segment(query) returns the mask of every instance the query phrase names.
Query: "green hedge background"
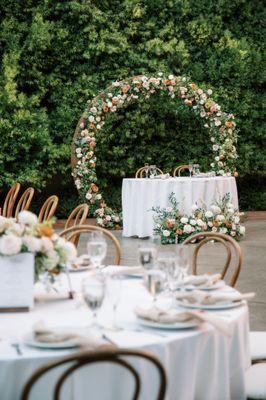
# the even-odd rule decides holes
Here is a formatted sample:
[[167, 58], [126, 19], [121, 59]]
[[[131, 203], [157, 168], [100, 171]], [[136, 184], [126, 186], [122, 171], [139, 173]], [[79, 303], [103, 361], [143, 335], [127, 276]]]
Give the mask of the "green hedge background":
[[[17, 180], [41, 190], [36, 196], [36, 207], [49, 193], [58, 193], [61, 201], [58, 216], [65, 216], [80, 200], [72, 181], [70, 162], [70, 146], [75, 126], [88, 100], [106, 88], [111, 81], [139, 74], [155, 74], [159, 71], [191, 76], [196, 83], [213, 89], [215, 98], [224, 111], [232, 112], [236, 115], [239, 132], [238, 187], [242, 209], [265, 209], [265, 162], [263, 118], [263, 27], [263, 1], [231, 0], [67, 0], [63, 1], [47, 0], [1, 0], [0, 50], [1, 54], [0, 90], [0, 184], [3, 196], [7, 187]], [[137, 168], [145, 162], [155, 163], [166, 171], [171, 171], [177, 164], [198, 160], [206, 170], [210, 161], [209, 152], [210, 145], [204, 129], [188, 109], [177, 112], [174, 102], [157, 95], [147, 103], [136, 103], [130, 105], [109, 119], [104, 131], [100, 135], [97, 146], [98, 173], [109, 204], [119, 207], [121, 181], [122, 177], [132, 175]]]

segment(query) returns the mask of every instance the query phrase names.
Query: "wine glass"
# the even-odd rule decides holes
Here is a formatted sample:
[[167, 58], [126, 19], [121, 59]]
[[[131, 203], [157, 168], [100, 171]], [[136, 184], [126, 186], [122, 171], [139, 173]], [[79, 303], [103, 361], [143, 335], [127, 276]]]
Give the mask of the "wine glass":
[[145, 163], [144, 167], [145, 175], [146, 180], [149, 176], [149, 171], [150, 167], [148, 163]]
[[112, 308], [112, 321], [111, 325], [108, 329], [116, 331], [122, 329], [118, 326], [117, 321], [117, 309], [120, 301], [121, 293], [121, 277], [119, 276], [115, 276], [115, 275], [111, 277], [107, 283], [107, 290]]
[[193, 168], [193, 164], [189, 163], [189, 164], [188, 168], [189, 167], [190, 179], [192, 176]]
[[151, 165], [150, 168], [150, 178], [154, 178], [156, 175], [156, 166], [155, 165]]
[[156, 305], [157, 299], [157, 295], [163, 291], [164, 284], [165, 280], [165, 274], [161, 271], [157, 269], [152, 269], [147, 271], [146, 279], [145, 280], [146, 286], [152, 297], [152, 303]]
[[98, 312], [102, 305], [104, 299], [105, 293], [105, 280], [103, 274], [97, 273], [99, 274], [90, 275], [90, 277], [82, 280], [82, 287], [81, 285], [82, 292], [82, 296], [86, 304], [91, 310], [93, 314], [92, 326], [95, 328], [100, 328], [98, 321]]
[[151, 244], [144, 246], [140, 246], [138, 250], [139, 254], [139, 260], [144, 269], [148, 269], [146, 270], [153, 268], [155, 264], [157, 252], [155, 246]]
[[193, 167], [194, 167], [195, 175], [198, 176], [199, 176], [200, 172], [200, 165], [198, 164], [194, 164]]
[[177, 245], [175, 250], [176, 256], [176, 260], [180, 273], [179, 277], [180, 277], [181, 282], [183, 282], [185, 278], [188, 274], [188, 270], [190, 266], [190, 257], [189, 246], [180, 244], [182, 245]]
[[166, 277], [166, 288], [171, 294], [175, 288], [175, 284], [179, 277], [179, 271], [180, 273], [176, 260], [176, 254], [174, 251], [168, 252], [162, 252], [158, 254], [157, 262], [158, 268], [164, 272]]
[[101, 231], [94, 231], [89, 233], [89, 236], [87, 244], [87, 252], [89, 255], [91, 261], [94, 268], [100, 268], [102, 262], [106, 255], [107, 249], [107, 243]]

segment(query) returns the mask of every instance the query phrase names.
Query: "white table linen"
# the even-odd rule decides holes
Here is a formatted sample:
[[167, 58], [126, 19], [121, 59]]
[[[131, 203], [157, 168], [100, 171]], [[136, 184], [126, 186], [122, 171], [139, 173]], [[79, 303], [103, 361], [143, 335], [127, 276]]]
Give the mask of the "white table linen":
[[[158, 331], [167, 335], [162, 337], [150, 328], [142, 332], [134, 332], [130, 329], [138, 326], [133, 311], [137, 304], [143, 304], [151, 298], [139, 280], [124, 280], [122, 282], [121, 298], [118, 310], [118, 322], [126, 328], [124, 331], [107, 333], [120, 347], [148, 349], [155, 353], [165, 366], [168, 379], [167, 400], [241, 400], [245, 398], [244, 374], [250, 364], [248, 330], [248, 308], [244, 306], [229, 310], [216, 312], [233, 325], [233, 335], [230, 339], [207, 324], [202, 324], [199, 329], [179, 331]], [[30, 313], [4, 314], [0, 315], [0, 386], [1, 400], [19, 400], [23, 385], [36, 368], [51, 360], [70, 353], [68, 350], [55, 351], [47, 350], [40, 350], [22, 345], [23, 355], [18, 357], [14, 348], [10, 346], [10, 342], [18, 339], [32, 328], [33, 324], [42, 319], [48, 326], [68, 326], [83, 327], [88, 325], [90, 314], [89, 310], [80, 306], [76, 300], [59, 300], [37, 302], [34, 309]], [[127, 400], [132, 390], [132, 379], [118, 367], [107, 365], [99, 365], [85, 368], [70, 378], [63, 391], [63, 400], [77, 400], [85, 398], [84, 393], [90, 393], [93, 398], [99, 400]], [[144, 361], [137, 360], [134, 364], [140, 372], [144, 384], [141, 393], [141, 400], [154, 400], [158, 381], [157, 372]], [[59, 374], [59, 370], [49, 373], [33, 390], [31, 399], [48, 400], [55, 379]], [[100, 315], [100, 321], [107, 322], [111, 314], [110, 298], [107, 296]], [[73, 283], [76, 288], [80, 288], [80, 279], [87, 274], [84, 272], [74, 275]]]
[[179, 203], [181, 212], [191, 214], [191, 206], [196, 203], [200, 204], [203, 200], [209, 207], [213, 200], [218, 199], [228, 193], [231, 195], [231, 201], [238, 210], [238, 195], [235, 177], [208, 177], [200, 178], [178, 177], [166, 179], [139, 179], [129, 178], [123, 179], [122, 190], [123, 228], [123, 236], [128, 237], [132, 236], [145, 237], [152, 235], [154, 226], [153, 218], [154, 214], [151, 210], [155, 206], [165, 207], [169, 206], [169, 195], [173, 192], [176, 198]]

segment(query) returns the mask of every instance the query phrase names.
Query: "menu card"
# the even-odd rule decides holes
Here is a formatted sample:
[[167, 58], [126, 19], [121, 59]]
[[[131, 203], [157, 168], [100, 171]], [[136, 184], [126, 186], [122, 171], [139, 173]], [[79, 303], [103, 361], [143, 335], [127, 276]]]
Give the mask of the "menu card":
[[18, 311], [28, 309], [33, 307], [34, 297], [33, 293], [34, 283], [34, 254], [30, 253], [22, 253], [12, 256], [0, 256], [0, 311]]

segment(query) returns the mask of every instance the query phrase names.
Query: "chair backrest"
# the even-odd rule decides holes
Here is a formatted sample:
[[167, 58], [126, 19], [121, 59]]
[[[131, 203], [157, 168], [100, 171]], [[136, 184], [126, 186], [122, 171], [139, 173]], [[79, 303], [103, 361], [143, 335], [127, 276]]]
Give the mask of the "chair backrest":
[[[65, 366], [64, 370], [60, 375], [54, 387], [53, 394], [53, 400], [59, 400], [60, 398], [62, 388], [66, 380], [79, 369], [97, 363], [105, 363], [119, 365], [128, 371], [134, 379], [134, 387], [132, 400], [136, 400], [139, 399], [141, 386], [141, 375], [137, 370], [129, 361], [124, 359], [124, 357], [140, 358], [149, 361], [156, 369], [159, 376], [159, 385], [157, 394], [155, 400], [164, 400], [166, 391], [167, 380], [165, 370], [160, 361], [151, 352], [140, 350], [105, 348], [105, 349], [93, 351], [86, 351], [70, 355], [48, 363], [37, 369], [26, 383], [23, 389], [21, 400], [29, 400], [31, 390], [35, 383], [44, 375], [48, 372], [60, 366]], [[89, 398], [93, 399], [93, 395]]]
[[[135, 178], [143, 178], [143, 175], [145, 171], [145, 167], [142, 167], [138, 169], [135, 174]], [[156, 172], [160, 174], [163, 174], [163, 171], [157, 167], [156, 168]]]
[[179, 165], [181, 166], [177, 166], [174, 170], [173, 173], [173, 177], [174, 177], [178, 176], [176, 175], [181, 176], [181, 172], [184, 170], [189, 170], [189, 165]]
[[225, 264], [221, 273], [223, 279], [227, 272], [231, 263], [232, 257], [232, 250], [234, 250], [236, 258], [234, 269], [230, 282], [230, 286], [235, 286], [237, 280], [241, 269], [242, 261], [242, 252], [240, 247], [238, 243], [231, 236], [224, 234], [220, 233], [208, 232], [201, 232], [203, 233], [198, 233], [187, 238], [183, 243], [184, 244], [194, 243], [195, 241], [200, 240], [196, 245], [193, 255], [192, 262], [192, 270], [193, 274], [197, 275], [197, 263], [199, 251], [205, 244], [211, 241], [219, 242], [223, 245], [225, 249], [227, 254]]
[[77, 235], [79, 236], [78, 237], [83, 233], [95, 231], [99, 231], [103, 233], [106, 237], [110, 239], [114, 245], [115, 249], [115, 256], [114, 265], [118, 265], [120, 264], [121, 254], [121, 248], [119, 242], [116, 238], [111, 232], [106, 229], [97, 226], [89, 225], [76, 225], [78, 226], [73, 226], [60, 232], [60, 236], [64, 237], [71, 242], [71, 238], [76, 236]]
[[[86, 224], [86, 220], [89, 212], [89, 207], [88, 205], [84, 203], [85, 204], [78, 205], [71, 213], [66, 221], [64, 229], [67, 229], [73, 226], [77, 226]], [[79, 235], [77, 233], [76, 235], [72, 235], [70, 241], [76, 245], [77, 247], [79, 239]]]
[[17, 218], [19, 213], [22, 211], [27, 210], [29, 209], [32, 199], [34, 195], [34, 188], [30, 187], [31, 188], [27, 188], [23, 193], [17, 204], [15, 212], [15, 218]]
[[15, 183], [10, 189], [6, 196], [3, 207], [2, 216], [9, 218], [12, 217], [13, 210], [20, 188], [20, 183]]
[[59, 200], [57, 196], [55, 195], [49, 196], [43, 204], [39, 213], [38, 219], [41, 224], [43, 221], [47, 221], [53, 217], [57, 208], [58, 202]]

